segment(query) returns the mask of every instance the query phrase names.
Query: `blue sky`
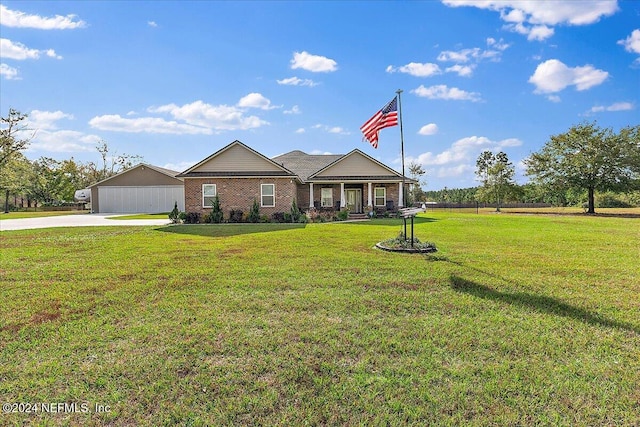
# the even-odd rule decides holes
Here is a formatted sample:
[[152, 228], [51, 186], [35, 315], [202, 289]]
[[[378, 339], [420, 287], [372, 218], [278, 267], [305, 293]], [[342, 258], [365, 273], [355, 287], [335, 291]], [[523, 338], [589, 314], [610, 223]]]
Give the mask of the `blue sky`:
[[97, 143], [104, 139], [114, 153], [142, 155], [145, 162], [182, 171], [236, 139], [270, 157], [297, 149], [310, 153], [346, 153], [357, 148], [400, 171], [400, 127], [381, 130], [378, 150], [363, 142], [359, 127], [403, 89], [401, 101], [406, 165], [415, 160], [426, 169], [427, 190], [475, 186], [475, 160], [482, 150], [505, 151], [516, 167], [522, 183], [522, 160], [541, 147], [549, 138], [587, 120], [615, 130], [640, 123], [640, 1], [493, 1], [444, 0], [419, 2], [349, 1], [245, 1], [231, 2], [209, 1], [85, 1], [7, 1], [0, 3], [0, 98], [2, 117], [12, 108], [29, 114], [30, 126], [37, 131], [26, 156], [98, 162]]

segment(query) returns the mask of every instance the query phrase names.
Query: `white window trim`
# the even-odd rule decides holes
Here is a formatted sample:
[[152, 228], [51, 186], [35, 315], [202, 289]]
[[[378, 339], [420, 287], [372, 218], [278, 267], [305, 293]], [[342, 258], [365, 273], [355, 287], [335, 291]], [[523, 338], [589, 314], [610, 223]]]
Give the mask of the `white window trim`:
[[[217, 194], [217, 185], [215, 184], [202, 184], [202, 204], [203, 208], [212, 208], [212, 204], [207, 205], [205, 202], [205, 197], [215, 197]], [[213, 187], [214, 189], [214, 194], [213, 196], [209, 195], [205, 196], [205, 187]]]
[[[384, 207], [386, 207], [386, 187], [375, 187], [374, 192], [374, 202], [375, 206]], [[383, 197], [383, 204], [378, 204], [377, 201], [378, 197], [376, 195], [377, 190], [380, 190], [378, 189], [382, 189], [384, 194]]]
[[[261, 207], [275, 207], [276, 205], [276, 193], [275, 184], [271, 183], [263, 183], [265, 184], [260, 184], [261, 186]], [[271, 195], [265, 195], [263, 191], [264, 187], [265, 186], [271, 186], [273, 189], [273, 194]], [[264, 204], [264, 198], [265, 196], [269, 197], [273, 197], [273, 203], [272, 205], [268, 205]]]
[[[321, 207], [333, 207], [333, 188], [328, 188], [324, 187], [326, 188], [321, 188]], [[324, 205], [323, 202], [325, 198], [323, 195], [324, 191], [325, 193], [327, 190], [330, 194], [330, 195], [327, 199], [331, 200], [329, 201], [331, 202], [327, 205]]]

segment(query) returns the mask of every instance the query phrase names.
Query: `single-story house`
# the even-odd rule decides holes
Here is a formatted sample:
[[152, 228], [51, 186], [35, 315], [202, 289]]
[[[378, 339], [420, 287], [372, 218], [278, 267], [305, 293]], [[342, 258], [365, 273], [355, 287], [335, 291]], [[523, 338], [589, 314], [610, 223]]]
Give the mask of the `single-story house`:
[[339, 210], [348, 209], [352, 213], [363, 213], [370, 209], [394, 210], [404, 205], [402, 186], [416, 182], [406, 177], [357, 149], [343, 155], [311, 155], [297, 150], [277, 156], [271, 159], [236, 140], [178, 175], [176, 177], [184, 180], [185, 212], [209, 213], [215, 196], [219, 197], [221, 207], [227, 216], [231, 210], [239, 210], [248, 213], [255, 199], [259, 204], [261, 214], [271, 215], [276, 212], [289, 212], [294, 200], [302, 211], [310, 208]]
[[177, 201], [179, 211], [184, 211], [185, 206], [184, 185], [182, 178], [177, 177], [179, 172], [147, 164], [142, 163], [90, 186], [92, 212], [97, 213], [155, 213], [170, 212]]

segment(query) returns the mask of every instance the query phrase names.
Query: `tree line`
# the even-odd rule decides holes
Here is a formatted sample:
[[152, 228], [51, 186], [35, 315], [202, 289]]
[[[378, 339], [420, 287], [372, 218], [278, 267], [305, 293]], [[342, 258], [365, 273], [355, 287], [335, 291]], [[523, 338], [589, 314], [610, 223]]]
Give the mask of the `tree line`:
[[583, 205], [588, 213], [595, 213], [596, 199], [599, 207], [623, 207], [640, 206], [640, 125], [625, 127], [617, 133], [609, 128], [602, 129], [594, 122], [572, 126], [567, 132], [552, 136], [542, 148], [525, 159], [526, 173], [532, 179], [527, 184], [519, 185], [514, 182], [515, 169], [505, 152], [483, 151], [476, 161], [476, 175], [481, 185], [477, 187], [423, 192], [422, 197], [426, 200], [455, 203], [485, 202], [495, 204], [498, 211], [503, 202], [548, 203], [559, 206], [576, 206]]
[[14, 206], [27, 207], [42, 205], [54, 205], [73, 201], [75, 192], [123, 171], [133, 166], [142, 160], [142, 156], [114, 153], [105, 141], [100, 141], [96, 147], [99, 161], [79, 162], [73, 158], [61, 161], [46, 157], [31, 161], [24, 156], [23, 151], [27, 149], [35, 134], [34, 130], [28, 128], [26, 124], [27, 115], [10, 108], [8, 116], [1, 118], [0, 141], [0, 189], [4, 198], [3, 203], [4, 211], [8, 213], [10, 201]]
[[[514, 182], [515, 169], [505, 152], [483, 151], [476, 161], [476, 177], [481, 185], [471, 188], [424, 191], [422, 177], [426, 173], [420, 164], [412, 163], [409, 167], [409, 173], [419, 184], [412, 187], [408, 196], [408, 202], [435, 201], [457, 203], [483, 202], [495, 204], [498, 210], [504, 202], [547, 203], [559, 206], [585, 205], [588, 213], [595, 213], [597, 191], [599, 206], [640, 206], [640, 125], [628, 126], [616, 133], [611, 128], [600, 128], [596, 122], [573, 125], [567, 132], [551, 136], [542, 148], [525, 159], [526, 175], [531, 178], [529, 183], [520, 186]], [[72, 159], [60, 161], [45, 156], [31, 162], [22, 154], [36, 133], [25, 125], [27, 115], [10, 108], [8, 116], [0, 119], [0, 190], [4, 191], [4, 208], [8, 212], [9, 196], [26, 198], [26, 203], [53, 204], [73, 200], [75, 192], [129, 168], [142, 160], [141, 156], [111, 153], [106, 142], [101, 141], [96, 148], [101, 159], [96, 162], [79, 162]], [[24, 205], [24, 200], [14, 200], [14, 204]]]

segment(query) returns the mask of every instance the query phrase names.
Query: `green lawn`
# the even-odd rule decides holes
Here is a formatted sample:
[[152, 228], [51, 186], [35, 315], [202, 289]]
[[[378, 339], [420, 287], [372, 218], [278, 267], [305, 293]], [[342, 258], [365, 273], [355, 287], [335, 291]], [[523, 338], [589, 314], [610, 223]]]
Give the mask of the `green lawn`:
[[27, 218], [33, 218], [44, 217], [57, 216], [68, 215], [89, 214], [90, 211], [86, 210], [83, 211], [79, 210], [72, 211], [18, 211], [6, 213], [0, 211], [0, 220], [18, 219]]
[[[416, 219], [416, 236], [439, 246], [434, 255], [407, 255], [373, 250], [375, 242], [398, 235], [401, 222], [387, 219], [363, 223], [225, 225], [80, 228], [1, 232], [0, 246], [0, 397], [3, 402], [60, 402], [86, 404], [92, 413], [0, 414], [0, 425], [29, 423], [39, 425], [347, 425], [488, 425], [633, 426], [640, 425], [640, 222], [639, 218], [490, 214], [461, 214], [438, 212]], [[109, 412], [94, 413], [95, 404], [109, 406]]]

